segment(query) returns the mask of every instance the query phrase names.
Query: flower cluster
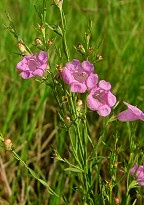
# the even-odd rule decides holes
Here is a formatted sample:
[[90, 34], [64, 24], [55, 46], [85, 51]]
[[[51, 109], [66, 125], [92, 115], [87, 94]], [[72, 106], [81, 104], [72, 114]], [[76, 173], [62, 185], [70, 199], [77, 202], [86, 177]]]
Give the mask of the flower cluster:
[[137, 166], [139, 165], [137, 164], [135, 164], [130, 170], [130, 175], [134, 175], [135, 174], [136, 179], [138, 183], [140, 186], [144, 186], [144, 165]]
[[87, 88], [89, 90], [89, 94], [87, 98], [87, 102], [88, 106], [91, 110], [97, 111], [97, 113], [101, 116], [105, 116], [109, 115], [111, 111], [111, 107], [115, 106], [116, 101], [116, 97], [111, 93], [111, 85], [110, 83], [105, 81], [106, 80], [101, 80], [98, 84], [98, 75], [93, 73], [94, 71], [94, 66], [88, 61], [83, 61], [81, 64], [80, 61], [75, 59], [71, 62], [67, 63], [66, 65], [62, 71], [61, 75], [63, 79], [66, 83], [70, 85], [70, 91], [73, 92], [82, 93], [86, 92]]
[[[111, 89], [111, 85], [110, 83], [105, 81], [106, 80], [100, 80], [98, 83], [98, 75], [94, 73], [94, 65], [92, 64], [88, 61], [83, 61], [82, 64], [79, 60], [75, 59], [70, 62], [68, 62], [62, 70], [61, 74], [62, 80], [63, 78], [64, 82], [70, 85], [70, 91], [73, 92], [80, 93], [84, 93], [88, 90], [89, 93], [87, 97], [87, 104], [88, 108], [94, 111], [97, 111], [98, 115], [106, 117], [111, 113], [111, 109], [116, 103], [116, 97], [112, 94]], [[39, 54], [35, 54], [27, 55], [18, 63], [16, 67], [20, 72], [20, 76], [25, 79], [31, 78], [37, 76], [38, 76], [42, 77], [44, 74], [48, 65], [47, 63], [48, 59], [48, 56], [46, 52], [40, 50]], [[144, 112], [143, 112], [135, 106], [132, 105], [126, 102], [123, 103], [129, 108], [126, 110], [121, 112], [117, 115], [117, 119], [122, 122], [138, 120], [144, 120]]]

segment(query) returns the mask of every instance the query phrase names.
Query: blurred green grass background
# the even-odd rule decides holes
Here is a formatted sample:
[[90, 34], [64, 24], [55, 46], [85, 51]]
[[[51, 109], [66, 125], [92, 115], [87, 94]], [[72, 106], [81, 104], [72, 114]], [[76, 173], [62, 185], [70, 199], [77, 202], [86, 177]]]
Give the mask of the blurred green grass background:
[[[52, 185], [60, 194], [66, 180], [66, 175], [65, 177], [55, 173], [56, 165], [51, 158], [51, 153], [50, 144], [57, 148], [60, 154], [62, 154], [64, 145], [66, 140], [63, 131], [57, 136], [57, 125], [58, 121], [56, 111], [56, 104], [50, 89], [44, 85], [40, 85], [32, 79], [28, 80], [24, 80], [19, 77], [15, 68], [20, 59], [16, 53], [18, 52], [17, 45], [17, 41], [4, 26], [9, 24], [5, 14], [5, 10], [10, 15], [20, 36], [31, 48], [35, 38], [40, 36], [36, 29], [39, 23], [39, 19], [36, 11], [34, 5], [41, 10], [41, 1], [7, 0], [1, 0], [0, 9], [0, 31], [1, 35], [0, 46], [0, 112], [0, 129], [5, 137], [10, 137], [14, 143], [15, 150], [19, 153], [23, 160], [27, 161], [33, 169], [37, 171], [42, 178], [47, 179]], [[95, 72], [99, 74], [100, 78], [111, 82], [113, 90], [120, 102], [120, 108], [116, 108], [117, 113], [123, 107], [121, 103], [124, 100], [143, 109], [144, 105], [144, 40], [143, 36], [144, 30], [144, 4], [143, 0], [117, 0], [113, 1], [107, 0], [95, 0], [85, 1], [77, 0], [64, 0], [64, 10], [67, 22], [67, 41], [70, 52], [70, 59], [77, 58], [82, 59], [81, 55], [73, 48], [79, 43], [83, 43], [85, 32], [87, 32], [89, 19], [92, 21], [92, 32], [91, 47], [96, 48], [101, 44], [100, 48], [96, 50], [96, 54], [103, 55], [103, 60], [95, 65]], [[22, 166], [1, 149], [1, 155], [7, 174], [12, 193], [6, 193], [0, 188], [1, 195], [0, 200], [7, 205], [10, 197], [10, 204], [25, 204], [24, 200], [29, 204], [63, 204], [58, 199], [50, 198], [45, 189], [45, 197], [41, 196], [40, 185], [36, 184], [36, 191], [32, 188], [36, 182], [34, 179], [29, 179], [28, 175]], [[58, 9], [52, 5], [52, 1], [47, 1], [47, 21], [51, 25], [60, 23]], [[53, 45], [51, 53], [51, 59], [53, 69], [59, 63], [58, 58]], [[139, 144], [143, 144], [143, 138], [144, 128], [141, 122], [137, 130], [138, 136]], [[48, 39], [55, 39], [54, 44], [60, 45], [60, 40], [53, 31], [48, 31]], [[96, 121], [96, 113], [92, 115], [91, 120], [96, 127], [95, 133], [100, 129], [99, 121]], [[123, 145], [127, 146], [127, 139], [121, 139]], [[66, 64], [66, 59], [63, 59], [62, 65]], [[127, 130], [123, 130], [122, 133], [127, 133]], [[56, 177], [60, 178], [58, 184]], [[114, 140], [110, 137], [109, 141]], [[72, 196], [71, 192], [68, 197]], [[29, 194], [29, 189], [32, 194]], [[22, 193], [25, 193], [23, 198]]]

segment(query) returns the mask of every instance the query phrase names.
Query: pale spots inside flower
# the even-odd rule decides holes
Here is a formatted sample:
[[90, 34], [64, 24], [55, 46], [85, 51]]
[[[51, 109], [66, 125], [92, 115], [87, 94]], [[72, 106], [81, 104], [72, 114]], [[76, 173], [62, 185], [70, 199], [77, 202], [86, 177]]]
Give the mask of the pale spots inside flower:
[[87, 73], [83, 71], [84, 72], [75, 71], [73, 74], [74, 79], [81, 83], [82, 83], [87, 79], [88, 75]]

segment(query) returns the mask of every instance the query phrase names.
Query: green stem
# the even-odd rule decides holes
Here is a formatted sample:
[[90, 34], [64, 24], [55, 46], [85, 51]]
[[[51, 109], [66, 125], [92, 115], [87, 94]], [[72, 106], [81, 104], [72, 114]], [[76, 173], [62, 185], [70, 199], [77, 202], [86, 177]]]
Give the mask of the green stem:
[[[53, 92], [55, 98], [60, 109], [61, 111], [62, 109], [62, 107], [58, 97], [59, 96], [57, 91], [56, 86], [55, 80], [52, 72], [49, 72], [50, 75], [52, 80], [53, 85], [51, 86], [50, 86]], [[48, 80], [48, 84], [47, 81], [47, 80], [46, 78], [46, 84], [48, 85], [50, 85]]]
[[62, 36], [64, 51], [67, 59], [69, 62], [69, 53], [67, 45], [65, 31], [66, 31], [65, 28], [66, 27], [65, 22], [64, 14], [62, 9], [60, 9], [60, 17], [61, 15], [62, 24], [63, 36]]
[[109, 203], [112, 204], [112, 189], [113, 189], [110, 185], [110, 192], [109, 199]]
[[[78, 119], [78, 115], [77, 111], [76, 104], [73, 103], [76, 102], [76, 99], [74, 95], [70, 95], [70, 101], [72, 110], [72, 114], [74, 117], [73, 121], [74, 123], [75, 136], [76, 138], [75, 137], [76, 145], [76, 150], [78, 155], [80, 154], [79, 158], [80, 156], [81, 160], [79, 160], [83, 163], [84, 163], [83, 160], [84, 162], [83, 157], [84, 153], [83, 148], [82, 138], [81, 133], [79, 127], [80, 129], [80, 120]], [[78, 151], [78, 147], [79, 149], [79, 154]]]
[[[90, 196], [89, 190], [91, 186], [91, 182], [88, 177], [88, 169], [89, 171], [88, 162], [88, 141], [90, 141], [92, 143], [90, 139], [89, 138], [86, 116], [84, 120], [82, 119], [80, 119], [79, 112], [81, 112], [77, 109], [77, 105], [76, 103], [77, 99], [74, 94], [70, 95], [70, 104], [75, 121], [74, 122], [74, 126], [76, 138], [76, 142], [77, 150], [76, 148], [78, 158], [81, 163], [82, 169], [85, 171], [81, 173], [80, 177], [83, 184], [83, 199], [86, 203], [90, 201], [92, 205], [93, 201], [91, 197]], [[86, 115], [87, 109], [86, 102], [85, 104], [85, 110], [84, 115]], [[70, 140], [72, 141], [74, 138]]]

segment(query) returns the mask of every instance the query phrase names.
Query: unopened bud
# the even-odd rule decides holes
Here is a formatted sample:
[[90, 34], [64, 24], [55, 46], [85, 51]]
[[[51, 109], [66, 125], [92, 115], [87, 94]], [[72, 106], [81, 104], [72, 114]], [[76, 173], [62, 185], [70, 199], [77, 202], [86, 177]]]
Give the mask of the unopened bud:
[[116, 160], [114, 163], [114, 167], [117, 168], [118, 164], [118, 162]]
[[53, 43], [52, 40], [48, 40], [47, 42], [50, 47]]
[[65, 119], [65, 124], [66, 126], [70, 126], [71, 124], [71, 118], [68, 116], [66, 116]]
[[120, 204], [121, 201], [120, 198], [116, 197], [115, 196], [114, 200], [116, 204]]
[[57, 65], [57, 70], [60, 72], [62, 72], [63, 68], [62, 65]]
[[89, 51], [90, 54], [93, 53], [94, 50], [91, 46], [88, 51]]
[[78, 111], [80, 111], [84, 109], [83, 102], [80, 98], [77, 102], [77, 107]]
[[36, 38], [35, 40], [35, 44], [39, 46], [43, 45], [43, 44], [40, 38]]
[[20, 40], [20, 42], [17, 43], [19, 44], [17, 44], [19, 49], [21, 53], [25, 55], [29, 55], [30, 54], [27, 50], [25, 44], [24, 46], [24, 42], [23, 44]]
[[68, 116], [66, 116], [65, 119], [67, 122], [70, 122], [70, 117]]
[[77, 103], [79, 105], [77, 106], [82, 106], [83, 104], [82, 100], [80, 98]]
[[63, 0], [54, 0], [54, 2], [59, 9], [61, 10], [62, 8]]
[[68, 97], [67, 96], [63, 96], [62, 99], [62, 103], [64, 103], [68, 102]]
[[122, 148], [120, 147], [118, 147], [117, 150], [118, 153], [121, 153], [122, 152]]
[[8, 150], [12, 150], [13, 149], [13, 145], [11, 139], [8, 138], [4, 140], [5, 149]]
[[107, 184], [110, 189], [112, 186], [112, 185], [111, 181], [108, 181]]
[[102, 55], [99, 55], [99, 53], [96, 57], [98, 61], [101, 61], [103, 59]]
[[78, 43], [77, 46], [77, 50], [81, 52], [83, 55], [85, 52], [85, 50], [82, 44], [80, 43]]

